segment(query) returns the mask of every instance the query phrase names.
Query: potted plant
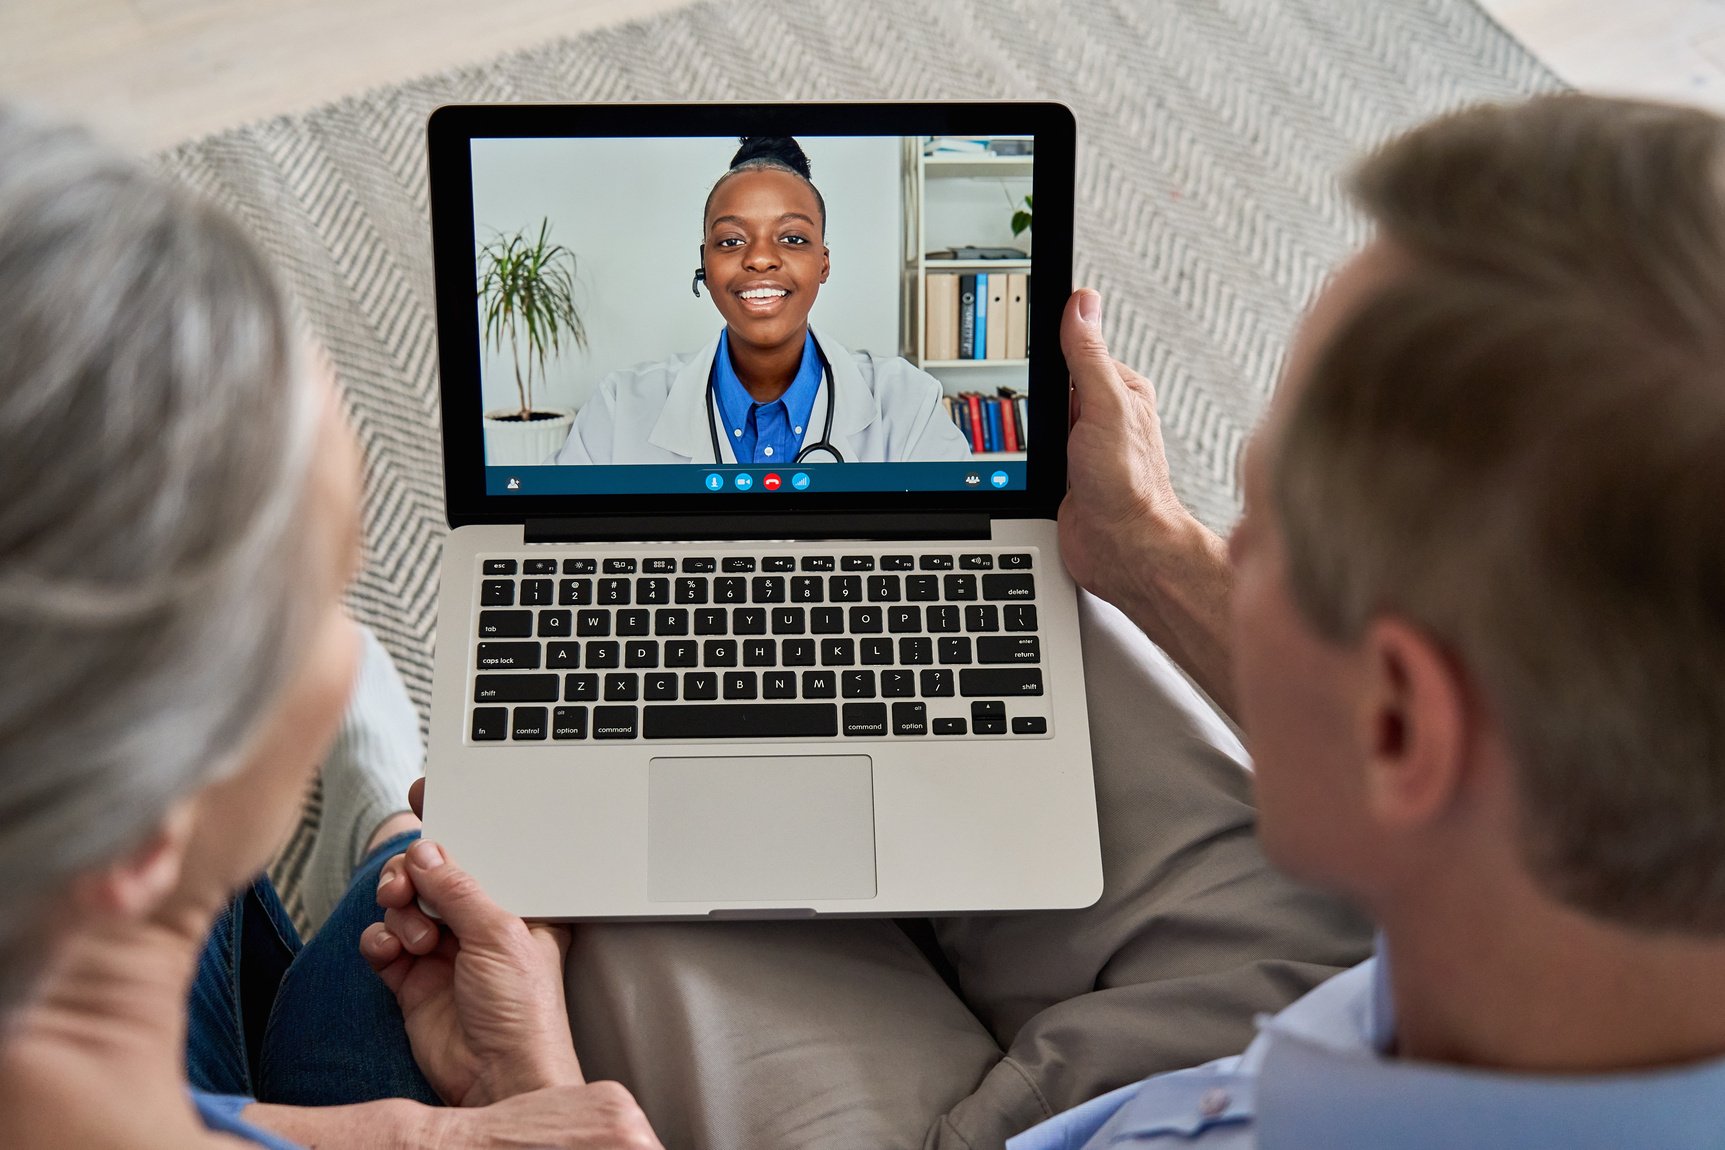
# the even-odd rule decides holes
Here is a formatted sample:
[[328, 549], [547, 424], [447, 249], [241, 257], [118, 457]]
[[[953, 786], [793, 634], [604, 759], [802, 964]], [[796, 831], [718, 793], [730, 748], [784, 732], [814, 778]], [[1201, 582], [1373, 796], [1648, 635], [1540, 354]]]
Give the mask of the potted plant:
[[573, 410], [534, 407], [534, 380], [544, 381], [549, 362], [570, 344], [583, 351], [587, 345], [586, 331], [574, 299], [576, 258], [573, 252], [549, 239], [550, 220], [542, 219], [534, 237], [531, 225], [509, 235], [500, 234], [478, 252], [478, 299], [482, 315], [482, 343], [500, 354], [507, 339], [513, 362], [519, 407], [486, 411], [484, 419], [488, 465], [497, 466], [542, 464], [563, 445], [574, 418]]

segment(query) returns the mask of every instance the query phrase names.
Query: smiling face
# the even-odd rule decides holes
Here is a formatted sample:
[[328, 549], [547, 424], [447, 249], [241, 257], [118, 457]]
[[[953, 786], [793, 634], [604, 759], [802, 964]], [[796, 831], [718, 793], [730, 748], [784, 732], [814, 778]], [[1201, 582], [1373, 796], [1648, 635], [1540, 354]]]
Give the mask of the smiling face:
[[715, 189], [708, 205], [703, 251], [706, 283], [734, 341], [763, 351], [803, 340], [813, 303], [830, 270], [816, 194], [808, 182], [791, 172], [771, 168], [741, 171], [725, 177]]

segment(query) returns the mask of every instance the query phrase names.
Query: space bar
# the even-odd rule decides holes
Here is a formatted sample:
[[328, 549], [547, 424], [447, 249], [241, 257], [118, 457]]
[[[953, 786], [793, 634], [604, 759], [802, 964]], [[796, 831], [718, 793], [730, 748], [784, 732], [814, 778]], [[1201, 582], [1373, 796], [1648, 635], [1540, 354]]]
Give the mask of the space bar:
[[728, 703], [720, 705], [647, 705], [644, 709], [644, 739], [663, 739], [791, 737], [825, 737], [839, 734], [836, 704], [748, 704]]

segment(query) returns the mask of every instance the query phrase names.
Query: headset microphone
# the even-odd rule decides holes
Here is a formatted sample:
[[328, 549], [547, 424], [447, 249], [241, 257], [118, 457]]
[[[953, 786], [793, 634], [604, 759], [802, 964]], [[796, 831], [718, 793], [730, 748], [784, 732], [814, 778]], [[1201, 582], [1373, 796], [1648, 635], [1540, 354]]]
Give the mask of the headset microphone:
[[701, 296], [700, 286], [706, 279], [704, 268], [697, 268], [693, 276], [691, 283], [692, 292], [697, 298]]

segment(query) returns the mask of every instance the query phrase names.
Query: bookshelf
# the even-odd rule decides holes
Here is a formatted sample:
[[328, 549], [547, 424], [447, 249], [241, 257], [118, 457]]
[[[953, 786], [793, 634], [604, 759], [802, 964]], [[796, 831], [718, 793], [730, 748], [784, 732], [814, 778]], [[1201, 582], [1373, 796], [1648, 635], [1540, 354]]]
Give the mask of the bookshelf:
[[[1033, 189], [1034, 156], [957, 153], [925, 154], [926, 137], [906, 139], [902, 154], [904, 203], [900, 332], [900, 355], [938, 378], [947, 396], [974, 391], [992, 395], [1001, 387], [1011, 387], [1028, 398], [1028, 358], [934, 359], [926, 357], [925, 288], [928, 273], [1029, 274], [1031, 259], [929, 259], [928, 251], [965, 247], [1015, 247], [1030, 251], [1030, 232], [1013, 238], [1009, 225], [1014, 210]], [[976, 453], [978, 459], [1024, 459], [1024, 451]], [[983, 140], [1025, 139], [1005, 136], [972, 138]]]

